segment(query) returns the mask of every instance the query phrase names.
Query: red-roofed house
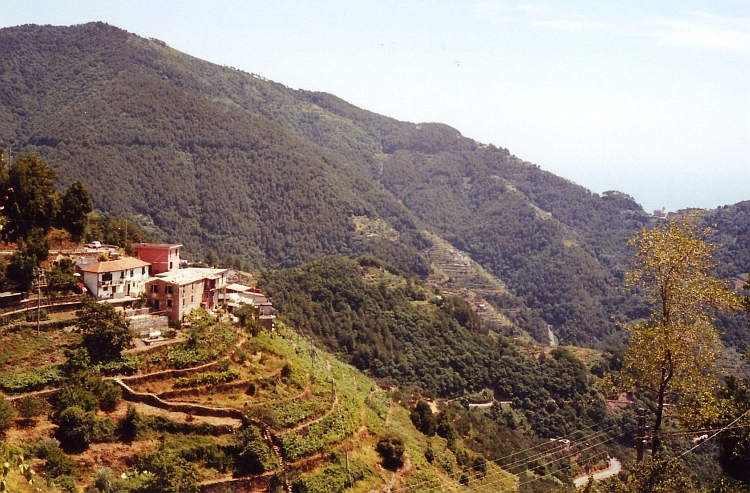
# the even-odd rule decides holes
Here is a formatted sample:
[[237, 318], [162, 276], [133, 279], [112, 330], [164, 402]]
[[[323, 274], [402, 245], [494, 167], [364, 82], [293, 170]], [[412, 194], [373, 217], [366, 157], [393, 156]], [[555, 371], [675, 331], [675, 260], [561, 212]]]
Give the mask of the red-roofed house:
[[149, 269], [150, 263], [133, 257], [126, 257], [118, 260], [98, 262], [82, 269], [84, 283], [90, 292], [99, 300], [108, 299], [119, 299], [127, 297], [137, 297], [145, 291], [145, 284], [149, 277]]
[[132, 245], [135, 256], [151, 264], [151, 274], [154, 275], [179, 269], [181, 244], [167, 244], [145, 243], [135, 243]]

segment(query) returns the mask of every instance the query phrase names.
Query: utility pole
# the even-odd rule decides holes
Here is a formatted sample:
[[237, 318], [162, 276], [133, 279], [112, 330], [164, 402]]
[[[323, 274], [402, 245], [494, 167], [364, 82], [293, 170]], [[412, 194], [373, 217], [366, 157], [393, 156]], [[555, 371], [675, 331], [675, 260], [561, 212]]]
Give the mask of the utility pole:
[[637, 435], [637, 462], [643, 462], [644, 456], [645, 435], [646, 423], [646, 410], [640, 407], [638, 410]]
[[41, 306], [41, 286], [43, 275], [43, 270], [39, 267], [37, 267], [35, 272], [37, 280], [38, 295], [37, 318], [37, 338], [40, 334], [40, 328]]

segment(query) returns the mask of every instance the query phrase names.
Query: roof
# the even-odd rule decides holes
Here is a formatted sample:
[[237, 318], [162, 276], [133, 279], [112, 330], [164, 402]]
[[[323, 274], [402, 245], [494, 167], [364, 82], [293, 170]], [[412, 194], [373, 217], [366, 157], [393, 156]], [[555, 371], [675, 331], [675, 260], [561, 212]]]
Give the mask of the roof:
[[178, 247], [182, 247], [184, 245], [180, 244], [156, 243], [132, 243], [133, 248], [157, 248], [162, 249]]
[[156, 278], [172, 284], [176, 284], [181, 286], [206, 279], [215, 279], [227, 272], [227, 269], [193, 268], [189, 268], [185, 269], [180, 269], [157, 274]]
[[83, 272], [102, 273], [114, 272], [121, 271], [143, 267], [150, 266], [150, 263], [133, 257], [125, 257], [118, 260], [98, 262], [94, 264], [81, 269]]
[[226, 290], [228, 291], [241, 292], [245, 292], [251, 289], [250, 287], [235, 283], [226, 286]]

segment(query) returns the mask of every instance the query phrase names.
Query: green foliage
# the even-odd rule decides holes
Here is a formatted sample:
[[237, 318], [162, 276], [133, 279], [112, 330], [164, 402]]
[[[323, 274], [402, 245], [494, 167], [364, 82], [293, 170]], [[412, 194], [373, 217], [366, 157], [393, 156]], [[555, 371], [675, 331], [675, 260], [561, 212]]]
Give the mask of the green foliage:
[[364, 462], [357, 460], [350, 460], [348, 470], [346, 464], [342, 464], [342, 458], [334, 454], [334, 462], [311, 474], [302, 474], [294, 484], [294, 491], [300, 493], [343, 493], [349, 488], [353, 487], [354, 483], [363, 479], [372, 474], [371, 468]]
[[237, 459], [235, 462], [235, 470], [240, 474], [261, 474], [266, 471], [271, 470], [277, 466], [276, 459], [266, 440], [263, 437], [260, 429], [256, 426], [251, 424], [247, 424], [234, 435], [234, 443], [235, 455]]
[[176, 388], [185, 388], [208, 385], [216, 385], [233, 381], [238, 379], [241, 377], [241, 373], [235, 369], [231, 369], [224, 372], [211, 372], [197, 373], [189, 377], [180, 377], [175, 380], [173, 386]]
[[78, 313], [78, 327], [83, 335], [82, 345], [86, 348], [93, 363], [104, 362], [119, 359], [123, 349], [129, 345], [132, 337], [129, 327], [129, 323], [116, 312], [111, 304], [105, 303], [99, 303], [92, 297], [85, 297], [82, 303], [82, 308]]
[[654, 459], [640, 463], [633, 463], [618, 476], [603, 482], [601, 486], [592, 486], [591, 493], [640, 493], [644, 492], [657, 493], [686, 493], [694, 491], [694, 481], [691, 475], [686, 471], [678, 460], [672, 459]]
[[8, 265], [6, 274], [9, 279], [15, 281], [16, 288], [20, 291], [29, 291], [35, 278], [35, 269], [39, 268], [40, 264], [47, 259], [50, 246], [44, 235], [44, 231], [40, 228], [31, 228], [23, 237], [18, 239], [18, 248], [13, 254]]
[[406, 449], [403, 438], [392, 434], [388, 434], [380, 437], [376, 446], [376, 450], [383, 460], [384, 467], [391, 469], [397, 469], [403, 466], [404, 460], [403, 456]]
[[199, 492], [198, 479], [198, 474], [193, 465], [183, 458], [168, 450], [160, 449], [138, 458], [138, 468], [149, 473], [143, 493], [195, 493]]
[[64, 258], [54, 264], [51, 270], [46, 274], [47, 284], [47, 290], [48, 294], [69, 294], [74, 292], [77, 286], [77, 280], [74, 275], [75, 271], [75, 264], [72, 259]]
[[10, 393], [27, 392], [29, 391], [40, 390], [49, 385], [54, 385], [62, 381], [64, 376], [58, 365], [50, 365], [28, 372], [8, 372], [3, 374], [0, 378], [0, 389]]
[[[446, 297], [447, 308], [415, 304], [401, 286], [390, 288], [363, 280], [363, 269], [371, 267], [371, 259], [364, 258], [359, 261], [329, 257], [298, 268], [265, 273], [259, 284], [274, 298], [275, 306], [296, 326], [310, 331], [330, 349], [337, 352], [360, 369], [369, 371], [376, 377], [393, 379], [400, 386], [415, 385], [442, 396], [452, 396], [492, 389], [499, 398], [516, 400], [518, 408], [523, 403], [534, 430], [542, 436], [561, 436], [580, 427], [589, 426], [604, 415], [604, 399], [592, 386], [585, 366], [568, 351], [560, 348], [537, 360], [519, 355], [502, 339], [496, 340], [478, 330], [470, 330], [473, 318], [465, 317], [464, 302]], [[546, 405], [550, 397], [556, 401], [554, 407]]]
[[14, 446], [7, 443], [0, 442], [0, 450], [2, 450], [0, 457], [2, 464], [0, 468], [0, 492], [8, 492], [10, 488], [7, 478], [11, 471], [17, 471], [30, 485], [33, 484], [35, 472], [25, 461], [22, 450]]
[[655, 305], [648, 321], [629, 326], [630, 335], [621, 373], [625, 387], [649, 392], [657, 403], [654, 427], [654, 447], [658, 452], [660, 444], [659, 436], [665, 404], [678, 404], [681, 418], [691, 426], [699, 426], [716, 415], [713, 394], [717, 381], [715, 362], [722, 348], [714, 322], [716, 310], [739, 308], [739, 301], [726, 282], [721, 281], [712, 276], [714, 248], [705, 240], [711, 230], [698, 228], [696, 213], [659, 224], [653, 229], [643, 229], [628, 242], [635, 250], [632, 266], [628, 274], [627, 284], [643, 291], [647, 300]]
[[15, 240], [27, 237], [33, 228], [40, 228], [44, 234], [48, 231], [53, 221], [57, 218], [60, 208], [60, 194], [53, 188], [59, 177], [54, 169], [35, 155], [28, 155], [16, 158], [0, 181], [3, 191], [2, 200], [7, 221], [3, 233], [8, 239]]
[[140, 359], [135, 355], [125, 355], [119, 359], [100, 363], [94, 366], [93, 369], [106, 375], [131, 375], [137, 372], [140, 366]]
[[47, 401], [34, 395], [27, 395], [18, 401], [17, 408], [19, 416], [27, 420], [32, 420], [48, 412], [50, 406]]
[[78, 466], [75, 460], [67, 454], [60, 448], [60, 444], [57, 440], [46, 438], [41, 438], [34, 446], [34, 450], [35, 454], [38, 458], [46, 460], [45, 469], [45, 475], [50, 479], [66, 476], [71, 477], [78, 477]]
[[86, 449], [91, 442], [105, 442], [114, 440], [115, 425], [109, 418], [98, 418], [94, 412], [87, 411], [77, 406], [71, 406], [61, 412], [58, 419], [59, 425], [57, 432], [57, 436], [63, 446], [67, 449], [78, 451]]
[[76, 406], [88, 411], [104, 410], [109, 411], [113, 410], [121, 400], [122, 392], [118, 384], [110, 380], [104, 380], [98, 375], [86, 372], [77, 374], [68, 379], [65, 386], [58, 391], [55, 397], [55, 406], [60, 412], [70, 407]]
[[435, 435], [437, 428], [437, 421], [428, 403], [423, 400], [419, 400], [413, 410], [411, 411], [410, 416], [412, 422], [417, 429], [427, 436], [431, 436]]
[[61, 212], [60, 217], [66, 228], [70, 232], [74, 238], [81, 238], [85, 230], [87, 223], [87, 215], [93, 211], [93, 204], [90, 198], [89, 192], [85, 185], [80, 181], [74, 181], [68, 188], [62, 197]]
[[14, 425], [15, 419], [15, 411], [12, 405], [4, 396], [0, 396], [0, 436], [8, 429]]

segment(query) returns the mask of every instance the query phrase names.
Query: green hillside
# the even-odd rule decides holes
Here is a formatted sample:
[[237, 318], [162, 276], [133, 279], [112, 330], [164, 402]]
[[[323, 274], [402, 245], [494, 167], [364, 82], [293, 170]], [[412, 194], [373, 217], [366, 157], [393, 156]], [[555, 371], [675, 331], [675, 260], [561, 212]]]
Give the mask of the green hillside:
[[[62, 188], [79, 179], [88, 185], [96, 210], [132, 221], [156, 239], [183, 242], [187, 254], [198, 260], [209, 250], [263, 268], [291, 267], [330, 254], [354, 257], [369, 252], [422, 279], [430, 272], [424, 255], [431, 244], [419, 231], [426, 228], [465, 252], [508, 287], [508, 296], [487, 300], [510, 319], [520, 306], [526, 315], [514, 322], [541, 342], [548, 338], [543, 327], [547, 323], [562, 342], [592, 345], [618, 342], [621, 336], [612, 318], [637, 318], [643, 312], [620, 292], [625, 255], [625, 241], [647, 218], [634, 199], [614, 191], [598, 195], [509, 154], [509, 150], [479, 143], [443, 124], [402, 122], [357, 108], [330, 94], [294, 90], [252, 74], [205, 62], [171, 49], [160, 41], [144, 39], [100, 22], [69, 27], [24, 26], [0, 30], [0, 139], [17, 153], [38, 153], [58, 171]], [[354, 218], [385, 224], [395, 235], [361, 234]]]

